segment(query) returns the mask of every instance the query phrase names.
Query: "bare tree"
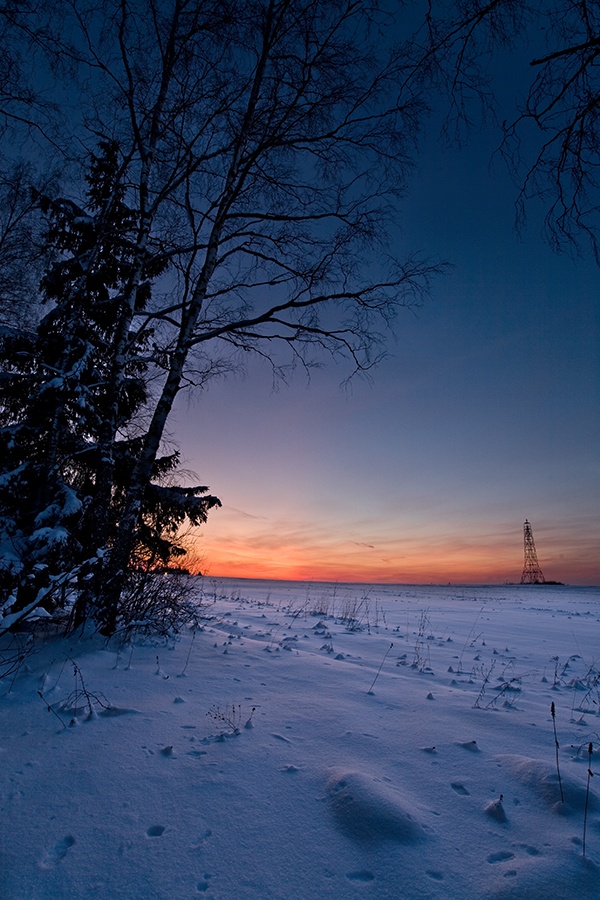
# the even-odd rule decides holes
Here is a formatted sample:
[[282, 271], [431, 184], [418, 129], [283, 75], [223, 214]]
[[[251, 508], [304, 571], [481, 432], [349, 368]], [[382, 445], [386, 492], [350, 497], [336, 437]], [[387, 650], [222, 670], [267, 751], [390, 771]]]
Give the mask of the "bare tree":
[[[599, 225], [600, 117], [600, 79], [598, 61], [600, 53], [600, 6], [587, 0], [479, 0], [467, 3], [451, 0], [431, 1], [423, 28], [407, 49], [414, 62], [410, 78], [429, 81], [448, 92], [451, 112], [445, 124], [459, 138], [472, 124], [478, 110], [486, 115], [494, 110], [498, 93], [496, 78], [499, 67], [512, 64], [509, 51], [529, 55], [531, 78], [523, 87], [524, 99], [521, 107], [504, 117], [501, 149], [518, 184], [517, 222], [524, 222], [528, 201], [540, 198], [546, 206], [545, 235], [553, 248], [578, 251], [587, 244], [600, 263]], [[497, 62], [498, 51], [505, 53]]]
[[175, 3], [167, 21], [151, 6], [156, 32], [151, 39], [163, 49], [151, 82], [155, 87], [152, 106], [137, 107], [141, 76], [138, 59], [130, 52], [147, 36], [129, 9], [122, 13], [119, 24], [123, 72], [119, 85], [130, 113], [131, 156], [139, 166], [139, 191], [151, 240], [154, 226], [179, 276], [179, 291], [171, 305], [156, 312], [168, 336], [166, 373], [132, 480], [120, 528], [120, 541], [112, 548], [110, 578], [103, 581], [116, 598], [146, 486], [176, 395], [184, 385], [190, 357], [202, 356], [204, 375], [223, 365], [223, 353], [254, 350], [276, 361], [271, 344], [286, 344], [294, 360], [309, 366], [313, 348], [348, 354], [357, 369], [370, 367], [375, 317], [387, 325], [396, 307], [424, 287], [429, 270], [422, 261], [374, 263], [364, 252], [381, 242], [381, 223], [399, 186], [407, 148], [406, 135], [414, 136], [416, 107], [411, 98], [398, 102], [392, 91], [398, 67], [393, 58], [375, 68], [366, 39], [373, 24], [361, 3], [273, 2], [228, 7]]
[[[70, 82], [61, 92], [71, 111], [65, 121], [73, 133], [68, 145], [91, 153], [99, 141], [111, 141], [119, 148], [115, 188], [95, 218], [98, 235], [118, 196], [124, 196], [136, 224], [134, 236], [126, 235], [129, 278], [119, 289], [119, 312], [112, 340], [110, 374], [98, 452], [97, 537], [109, 552], [100, 556], [102, 591], [96, 612], [107, 632], [114, 631], [120, 595], [146, 493], [175, 397], [184, 387], [205, 382], [254, 352], [269, 360], [278, 374], [298, 365], [309, 368], [323, 351], [348, 358], [351, 371], [366, 371], [378, 360], [378, 338], [386, 335], [398, 308], [418, 302], [435, 267], [420, 258], [392, 254], [387, 244], [388, 228], [403, 190], [424, 104], [405, 77], [405, 58], [391, 47], [389, 14], [362, 0], [111, 0], [99, 6], [90, 0], [64, 0], [54, 5], [61, 29], [37, 28], [27, 19], [27, 36], [53, 60], [69, 66]], [[137, 358], [155, 374], [139, 451], [129, 483], [116, 538], [110, 540], [100, 513], [112, 490], [121, 401], [130, 368]], [[82, 288], [94, 269], [94, 251], [79, 260]]]

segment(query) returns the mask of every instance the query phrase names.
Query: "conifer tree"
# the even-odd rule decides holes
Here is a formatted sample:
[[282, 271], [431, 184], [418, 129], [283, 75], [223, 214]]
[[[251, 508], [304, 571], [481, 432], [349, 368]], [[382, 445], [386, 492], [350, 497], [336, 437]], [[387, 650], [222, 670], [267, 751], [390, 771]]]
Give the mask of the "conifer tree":
[[[4, 328], [2, 349], [6, 368], [0, 386], [0, 524], [3, 550], [0, 574], [0, 603], [12, 622], [40, 603], [52, 612], [64, 599], [64, 586], [70, 582], [78, 587], [77, 620], [81, 620], [90, 604], [101, 623], [104, 615], [94, 596], [105, 552], [117, 535], [120, 511], [140, 445], [140, 435], [131, 437], [148, 397], [150, 331], [127, 332], [126, 352], [116, 353], [118, 335], [129, 322], [122, 294], [129, 289], [135, 262], [132, 252], [137, 218], [125, 201], [125, 190], [119, 179], [119, 151], [116, 142], [103, 140], [89, 167], [87, 199], [84, 209], [70, 200], [38, 196], [38, 201], [49, 222], [47, 238], [56, 258], [42, 279], [41, 292], [51, 307], [34, 332]], [[187, 516], [195, 525], [205, 519], [207, 509], [219, 502], [202, 487], [184, 488], [159, 484], [178, 464], [178, 454], [157, 459], [147, 494], [131, 557], [165, 565], [182, 551], [175, 534]], [[150, 280], [163, 272], [164, 264], [148, 257], [135, 287], [136, 309], [142, 310], [151, 297]]]

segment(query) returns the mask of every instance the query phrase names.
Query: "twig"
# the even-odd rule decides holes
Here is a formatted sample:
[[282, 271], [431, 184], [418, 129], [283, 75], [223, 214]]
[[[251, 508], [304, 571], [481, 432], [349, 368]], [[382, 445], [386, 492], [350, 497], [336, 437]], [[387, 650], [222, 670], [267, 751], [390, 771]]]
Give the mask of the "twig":
[[381, 663], [376, 675], [367, 693], [372, 693], [372, 690], [382, 669], [384, 663], [390, 651], [393, 647], [393, 641], [389, 647], [384, 656]]
[[594, 773], [591, 770], [591, 761], [593, 749], [592, 741], [588, 746], [588, 763], [587, 780], [585, 804], [584, 815], [583, 838], [583, 858], [586, 854], [586, 839], [587, 821], [588, 807], [590, 784], [590, 780]]
[[63, 720], [47, 701], [43, 694], [41, 690], [36, 691], [46, 706], [47, 710], [54, 714], [61, 724], [66, 730], [67, 726]]
[[475, 619], [469, 632], [459, 657], [458, 670], [459, 675], [462, 671], [462, 659], [468, 645], [469, 643], [472, 647], [472, 643], [478, 638], [474, 638], [472, 642], [471, 639], [472, 636], [478, 621], [485, 607], [485, 601]]
[[556, 727], [555, 720], [555, 705], [553, 701], [551, 704], [551, 713], [553, 724], [555, 743], [556, 765], [561, 798], [561, 802], [565, 803], [564, 802], [564, 798], [561, 778], [559, 764], [559, 743], [557, 737]]
[[195, 640], [196, 634], [196, 629], [193, 630], [192, 639], [188, 651], [184, 667], [182, 671], [178, 677], [184, 677], [188, 666], [193, 645]]
[[474, 704], [472, 708], [481, 708], [480, 704], [485, 694], [487, 686], [489, 682], [495, 667], [496, 660], [492, 660], [487, 672], [485, 670], [482, 664], [481, 671], [483, 676], [483, 680], [481, 688]]

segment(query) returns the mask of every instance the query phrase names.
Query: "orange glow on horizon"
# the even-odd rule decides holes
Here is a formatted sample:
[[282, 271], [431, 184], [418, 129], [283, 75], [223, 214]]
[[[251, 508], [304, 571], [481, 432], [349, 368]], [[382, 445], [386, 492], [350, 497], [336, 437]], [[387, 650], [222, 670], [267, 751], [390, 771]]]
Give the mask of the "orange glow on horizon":
[[[341, 539], [328, 534], [308, 535], [298, 532], [285, 534], [284, 528], [261, 529], [251, 535], [235, 533], [236, 529], [227, 530], [219, 536], [203, 529], [194, 556], [201, 561], [196, 568], [208, 577], [235, 578], [264, 580], [337, 582], [345, 583], [430, 584], [464, 583], [479, 584], [519, 583], [523, 566], [523, 552], [519, 531], [503, 537], [495, 535], [473, 537], [468, 541], [451, 536], [440, 538], [424, 537], [374, 543]], [[593, 552], [575, 555], [573, 548], [553, 547], [549, 541], [546, 554], [539, 554], [544, 578], [569, 584], [592, 585], [600, 583], [598, 566]]]
[[[263, 561], [245, 564], [230, 562], [203, 564], [193, 574], [201, 574], [207, 577], [216, 578], [281, 581], [316, 582], [360, 584], [516, 584], [520, 583], [521, 569], [508, 572], [504, 569], [486, 569], [465, 568], [457, 566], [452, 569], [435, 566], [425, 570], [425, 566], [408, 567], [393, 574], [379, 570], [351, 569], [342, 566], [294, 565], [273, 565]], [[570, 577], [561, 569], [560, 573], [551, 573], [547, 580], [556, 580], [568, 585], [593, 586], [598, 584], [599, 579], [592, 573], [589, 578], [577, 571]]]

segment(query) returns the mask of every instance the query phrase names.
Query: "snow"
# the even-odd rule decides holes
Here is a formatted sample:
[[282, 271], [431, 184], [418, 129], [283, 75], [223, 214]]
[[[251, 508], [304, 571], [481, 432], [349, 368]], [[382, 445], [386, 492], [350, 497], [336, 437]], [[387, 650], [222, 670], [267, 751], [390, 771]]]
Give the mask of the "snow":
[[[588, 743], [593, 741], [592, 772], [597, 771], [600, 740], [600, 589], [551, 586], [457, 587], [330, 585], [197, 579], [206, 617], [204, 629], [167, 643], [145, 639], [123, 647], [92, 634], [55, 638], [42, 621], [28, 662], [0, 682], [0, 896], [5, 900], [237, 898], [512, 898], [600, 898], [600, 804], [594, 778], [588, 779]], [[551, 706], [556, 710], [561, 800]], [[586, 854], [582, 853], [588, 780]]]

